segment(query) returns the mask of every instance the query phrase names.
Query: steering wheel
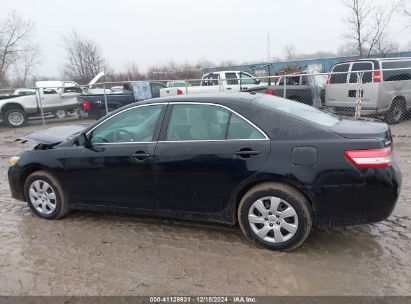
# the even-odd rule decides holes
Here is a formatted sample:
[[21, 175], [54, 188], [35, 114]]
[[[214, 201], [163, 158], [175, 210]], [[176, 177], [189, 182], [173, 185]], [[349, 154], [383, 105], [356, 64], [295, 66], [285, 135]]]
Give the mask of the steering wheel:
[[119, 129], [115, 131], [113, 135], [113, 138], [115, 142], [127, 142], [134, 141], [134, 138], [132, 133], [124, 129]]

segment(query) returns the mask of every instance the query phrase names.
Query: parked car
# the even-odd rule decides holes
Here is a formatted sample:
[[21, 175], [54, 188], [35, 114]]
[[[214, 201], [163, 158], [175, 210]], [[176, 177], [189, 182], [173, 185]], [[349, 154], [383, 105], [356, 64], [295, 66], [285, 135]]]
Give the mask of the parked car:
[[2, 120], [8, 125], [12, 127], [20, 127], [26, 124], [29, 117], [41, 115], [41, 108], [44, 113], [52, 113], [57, 115], [57, 111], [62, 110], [64, 111], [78, 109], [78, 103], [77, 98], [81, 93], [82, 91], [76, 83], [60, 81], [40, 81], [35, 84], [39, 89], [40, 97], [35, 94], [23, 94], [0, 97], [0, 115]]
[[[323, 106], [324, 102], [325, 94], [324, 86], [328, 76], [320, 74], [316, 75], [297, 74], [299, 75], [281, 76], [278, 81], [277, 84], [268, 86], [269, 85], [254, 87], [242, 91], [247, 92], [255, 92], [279, 96], [306, 104], [315, 106], [319, 108]], [[285, 80], [285, 86], [284, 83], [284, 78]]]
[[[103, 117], [108, 112], [111, 112], [125, 105], [138, 101], [159, 97], [160, 95], [160, 89], [165, 88], [165, 85], [159, 82], [147, 81], [138, 81], [134, 82], [123, 84], [123, 94], [103, 94], [83, 95], [79, 97], [80, 108], [87, 113], [89, 117], [96, 119]], [[106, 110], [106, 100], [107, 102], [107, 112]]]
[[19, 88], [15, 90], [11, 95], [15, 96], [28, 95], [34, 95], [36, 93], [36, 89], [24, 88]]
[[351, 225], [381, 221], [390, 215], [398, 198], [401, 182], [401, 173], [391, 154], [391, 137], [388, 125], [382, 122], [343, 119], [303, 104], [272, 96], [259, 94], [239, 93], [235, 94], [203, 94], [146, 100], [126, 106], [87, 127], [82, 126], [60, 127], [44, 130], [26, 137], [41, 142], [34, 149], [12, 157], [8, 175], [12, 196], [20, 201], [27, 201], [34, 213], [45, 219], [61, 218], [71, 209], [102, 210], [187, 219], [212, 221], [233, 224], [238, 223], [247, 238], [256, 244], [274, 250], [291, 250], [301, 245], [309, 235], [312, 225]]
[[191, 94], [207, 93], [230, 92], [239, 92], [248, 88], [255, 87], [260, 85], [260, 80], [255, 78], [250, 74], [245, 72], [239, 71], [221, 71], [217, 72], [213, 72], [204, 74], [201, 81], [200, 86], [193, 86], [177, 87], [165, 88], [160, 90], [160, 97]]
[[191, 85], [186, 81], [180, 80], [177, 81], [169, 81], [166, 83], [166, 87], [169, 88], [178, 87], [182, 87], [184, 88]]
[[383, 115], [388, 123], [393, 124], [400, 122], [404, 115], [411, 107], [411, 58], [385, 58], [373, 59], [369, 58], [336, 64], [333, 68], [329, 80], [326, 86], [326, 106], [338, 113], [353, 113], [357, 102], [357, 93], [358, 85], [357, 83], [358, 73], [363, 72], [361, 88], [362, 92], [361, 105], [361, 115]]

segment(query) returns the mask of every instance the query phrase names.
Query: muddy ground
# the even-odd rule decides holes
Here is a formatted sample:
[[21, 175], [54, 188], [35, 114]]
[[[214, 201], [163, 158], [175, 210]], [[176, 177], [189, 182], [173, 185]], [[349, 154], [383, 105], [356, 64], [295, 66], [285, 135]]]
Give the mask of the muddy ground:
[[[411, 120], [393, 127], [395, 156], [402, 169], [404, 179], [402, 193], [394, 213], [382, 223], [344, 228], [335, 228], [325, 231], [314, 230], [303, 247], [291, 253], [280, 253], [256, 248], [245, 240], [238, 228], [215, 224], [204, 224], [152, 218], [98, 213], [73, 212], [63, 219], [56, 221], [45, 221], [32, 214], [26, 204], [11, 198], [7, 182], [7, 170], [9, 157], [31, 146], [14, 142], [14, 138], [41, 128], [40, 120], [20, 129], [0, 128], [0, 295], [216, 295], [411, 295]], [[48, 126], [57, 126], [62, 122], [48, 121]], [[69, 120], [64, 123], [69, 124], [79, 121]]]

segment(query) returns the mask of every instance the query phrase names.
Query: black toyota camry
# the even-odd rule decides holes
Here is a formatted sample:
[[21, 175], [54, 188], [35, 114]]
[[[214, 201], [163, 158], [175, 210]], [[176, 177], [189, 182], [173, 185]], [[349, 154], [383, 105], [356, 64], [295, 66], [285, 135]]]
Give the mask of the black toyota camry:
[[88, 209], [238, 224], [246, 237], [256, 244], [274, 250], [291, 250], [301, 245], [309, 235], [312, 226], [349, 225], [376, 222], [387, 218], [393, 210], [400, 191], [401, 175], [398, 167], [392, 158], [392, 139], [387, 124], [375, 121], [343, 119], [306, 105], [273, 96], [247, 93], [210, 95], [203, 94], [154, 99], [129, 105], [109, 114], [90, 126], [76, 126], [52, 128], [27, 136], [40, 142], [34, 149], [11, 158], [8, 176], [13, 197], [27, 202], [35, 214], [46, 219], [62, 218], [71, 209]]

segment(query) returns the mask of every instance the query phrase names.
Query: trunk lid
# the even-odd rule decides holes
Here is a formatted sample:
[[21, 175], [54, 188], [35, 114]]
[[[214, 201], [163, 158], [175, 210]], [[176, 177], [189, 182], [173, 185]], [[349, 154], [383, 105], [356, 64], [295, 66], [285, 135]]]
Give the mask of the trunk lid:
[[377, 139], [385, 141], [385, 145], [391, 145], [391, 135], [389, 126], [384, 122], [367, 119], [360, 119], [356, 120], [348, 119], [342, 119], [340, 122], [329, 128], [333, 131], [343, 137], [349, 139]]

